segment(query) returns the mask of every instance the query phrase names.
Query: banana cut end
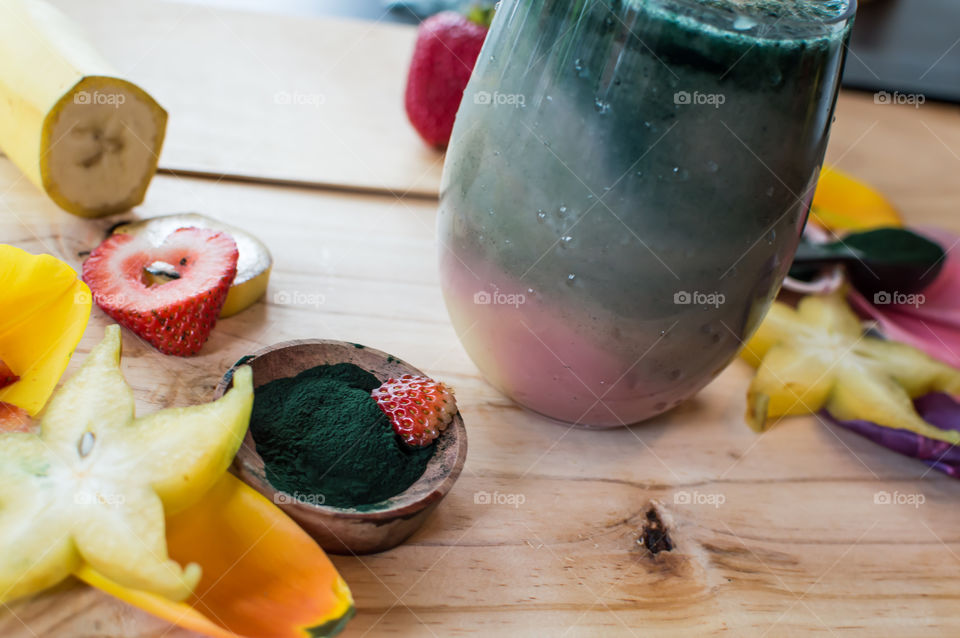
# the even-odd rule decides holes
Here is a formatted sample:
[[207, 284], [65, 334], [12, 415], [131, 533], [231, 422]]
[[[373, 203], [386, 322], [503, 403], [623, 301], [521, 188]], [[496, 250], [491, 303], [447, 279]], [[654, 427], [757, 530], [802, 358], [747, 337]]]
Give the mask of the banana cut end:
[[55, 203], [68, 212], [83, 217], [98, 217], [125, 211], [142, 202], [149, 184], [156, 170], [165, 134], [167, 113], [151, 96], [133, 83], [118, 78], [105, 76], [85, 76], [63, 95], [45, 118], [41, 137], [40, 172], [43, 188]]

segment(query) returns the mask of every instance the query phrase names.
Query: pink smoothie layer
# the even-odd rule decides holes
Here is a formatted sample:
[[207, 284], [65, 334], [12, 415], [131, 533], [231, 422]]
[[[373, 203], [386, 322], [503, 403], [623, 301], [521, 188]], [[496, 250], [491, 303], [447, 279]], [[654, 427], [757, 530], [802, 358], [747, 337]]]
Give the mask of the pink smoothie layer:
[[464, 346], [485, 377], [500, 390], [525, 407], [552, 418], [582, 426], [595, 427], [621, 426], [643, 420], [675, 406], [698, 391], [706, 380], [684, 379], [680, 370], [671, 367], [673, 349], [689, 346], [671, 341], [670, 335], [640, 325], [632, 335], [621, 334], [612, 320], [606, 327], [602, 317], [592, 315], [589, 307], [560, 308], [544, 299], [537, 291], [520, 284], [477, 259], [466, 264], [448, 253], [443, 256], [442, 281], [448, 311]]

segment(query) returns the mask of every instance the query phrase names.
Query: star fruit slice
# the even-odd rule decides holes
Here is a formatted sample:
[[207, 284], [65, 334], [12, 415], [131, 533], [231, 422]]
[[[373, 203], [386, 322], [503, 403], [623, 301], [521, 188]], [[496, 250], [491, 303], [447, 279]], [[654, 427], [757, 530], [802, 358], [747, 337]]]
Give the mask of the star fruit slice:
[[960, 393], [960, 371], [940, 362], [911, 346], [864, 335], [857, 318], [839, 293], [824, 296], [809, 296], [802, 299], [796, 309], [776, 301], [756, 332], [740, 355], [758, 369], [748, 389], [746, 421], [756, 431], [766, 430], [768, 420], [788, 415], [813, 413], [823, 408], [839, 420], [863, 419], [886, 427], [908, 430], [930, 438], [955, 444], [960, 443], [960, 432], [940, 429], [922, 419], [913, 407], [912, 399], [933, 392]]
[[232, 390], [215, 402], [187, 408], [170, 408], [135, 419], [133, 396], [120, 371], [121, 333], [118, 325], [108, 326], [103, 341], [92, 350], [80, 370], [53, 396], [42, 419], [40, 434], [16, 432], [0, 433], [0, 578], [0, 604], [51, 586], [86, 566], [122, 585], [178, 600], [188, 597], [201, 578], [201, 568], [195, 563], [183, 567], [168, 557], [164, 516], [190, 506], [221, 478], [243, 440], [252, 406], [252, 376], [249, 368], [238, 369]]

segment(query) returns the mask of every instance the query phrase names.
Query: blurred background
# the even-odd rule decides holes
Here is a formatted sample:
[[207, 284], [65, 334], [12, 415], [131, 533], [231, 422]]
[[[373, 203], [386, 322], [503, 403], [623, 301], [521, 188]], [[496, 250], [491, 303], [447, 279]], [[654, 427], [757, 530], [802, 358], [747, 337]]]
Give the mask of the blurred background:
[[[890, 92], [921, 93], [928, 99], [960, 102], [960, 0], [860, 0], [844, 77], [844, 86], [872, 92], [883, 90]], [[468, 4], [471, 0], [185, 0], [189, 2], [213, 6], [293, 15], [336, 16], [387, 22], [417, 23], [425, 16], [443, 9]]]

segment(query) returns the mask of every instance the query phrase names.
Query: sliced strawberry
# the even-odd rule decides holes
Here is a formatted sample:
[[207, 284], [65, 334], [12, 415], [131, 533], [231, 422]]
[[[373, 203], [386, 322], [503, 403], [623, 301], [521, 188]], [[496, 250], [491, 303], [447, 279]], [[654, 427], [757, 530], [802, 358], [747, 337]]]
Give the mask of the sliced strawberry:
[[20, 379], [2, 359], [0, 359], [0, 389], [1, 389], [16, 382]]
[[429, 445], [449, 425], [457, 411], [453, 390], [445, 384], [424, 376], [404, 375], [397, 379], [390, 379], [372, 391], [372, 396], [389, 419], [394, 430], [411, 447], [423, 447]]
[[[114, 234], [99, 245], [84, 263], [82, 279], [91, 287], [93, 299], [104, 312], [164, 353], [185, 356], [197, 353], [208, 338], [223, 305], [237, 269], [238, 249], [233, 239], [225, 232], [190, 227], [179, 229], [168, 236], [159, 248], [140, 235]], [[159, 281], [153, 274], [161, 270], [168, 275]]]
[[12, 404], [0, 401], [0, 432], [30, 432], [32, 421], [30, 416], [26, 411], [19, 407]]

